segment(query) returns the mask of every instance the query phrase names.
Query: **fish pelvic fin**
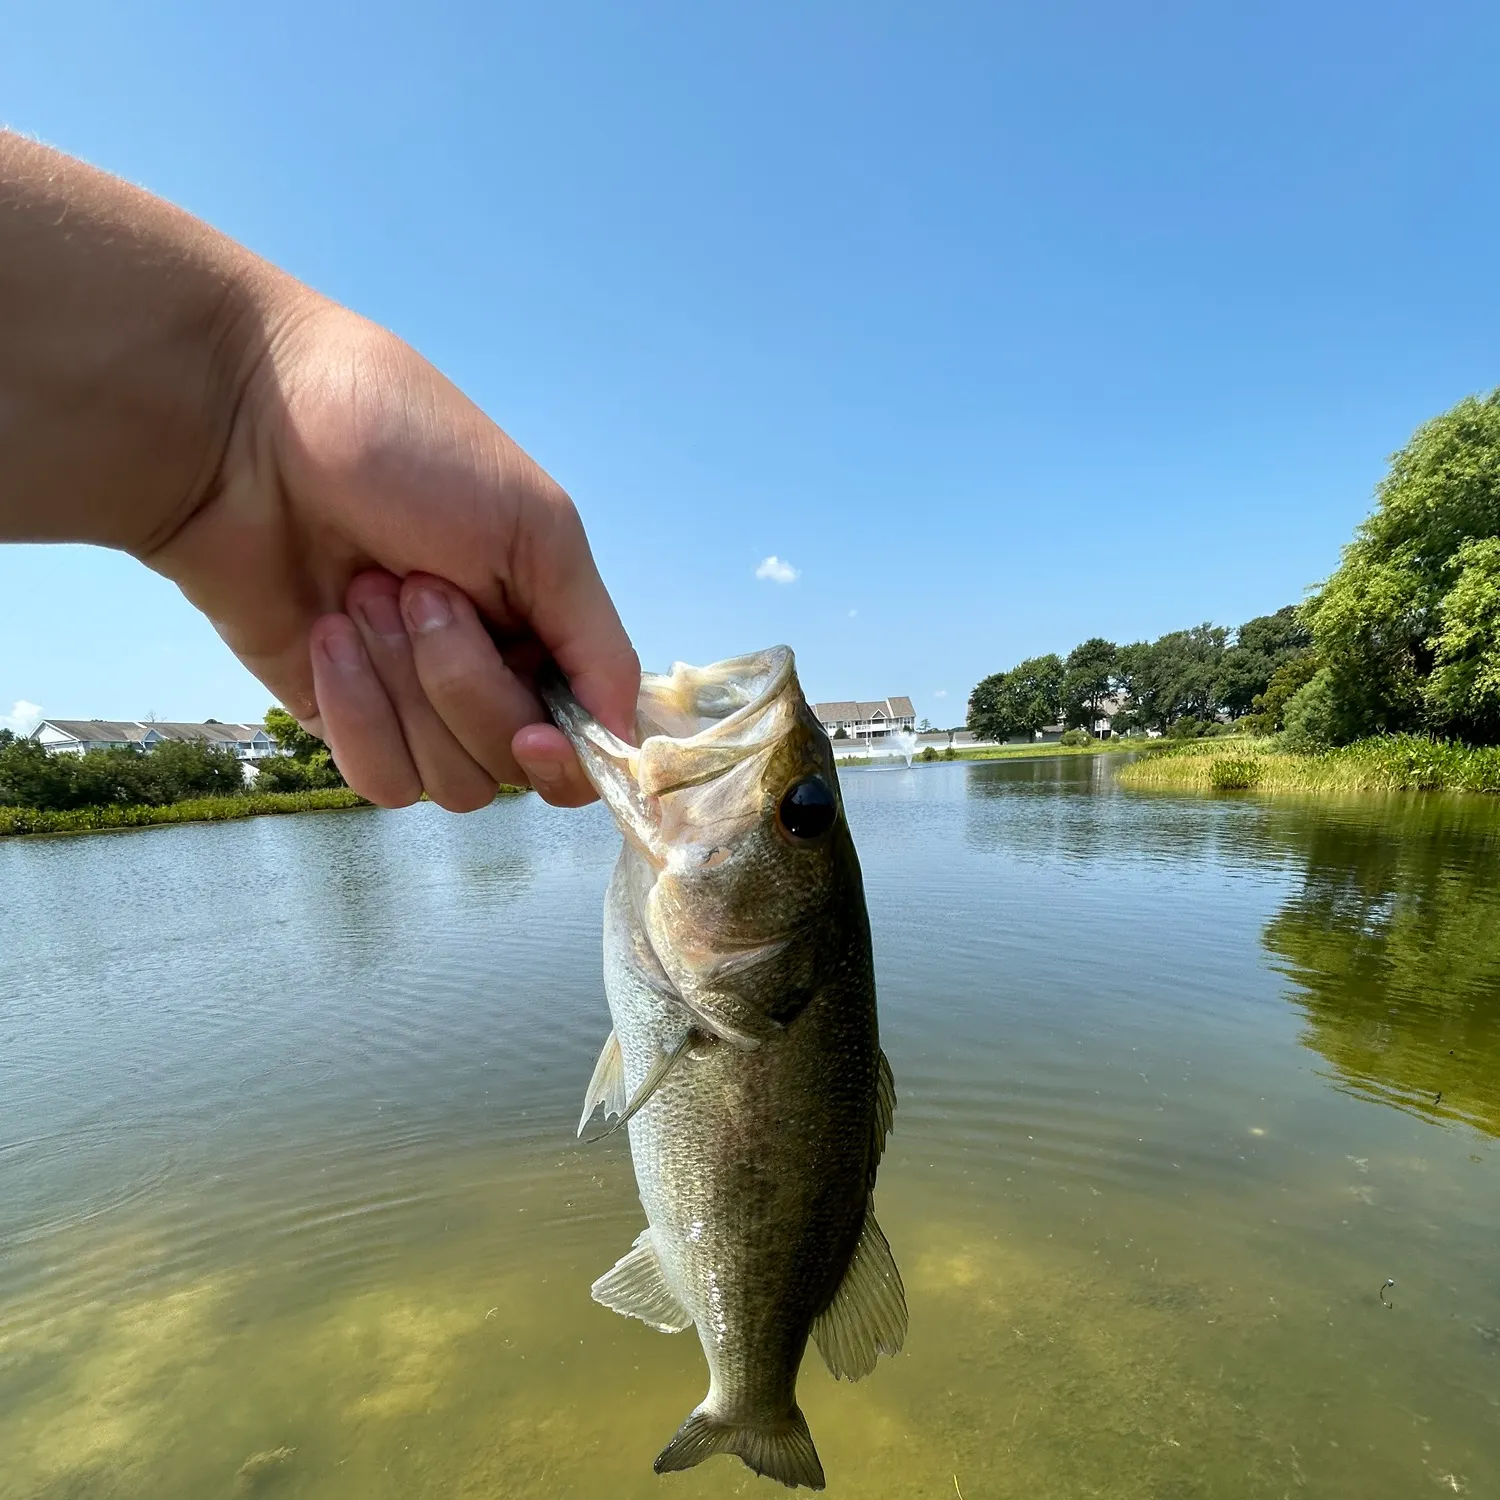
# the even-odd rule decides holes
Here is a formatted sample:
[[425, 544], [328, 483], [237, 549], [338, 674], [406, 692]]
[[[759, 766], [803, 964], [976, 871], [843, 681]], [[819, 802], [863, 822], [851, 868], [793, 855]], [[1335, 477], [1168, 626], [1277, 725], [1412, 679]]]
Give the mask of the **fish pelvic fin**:
[[612, 1030], [600, 1054], [587, 1088], [584, 1107], [578, 1125], [577, 1134], [580, 1139], [596, 1109], [602, 1107], [606, 1120], [610, 1117], [622, 1115], [627, 1107], [622, 1054], [616, 1033]]
[[853, 1257], [840, 1285], [828, 1307], [814, 1320], [811, 1333], [830, 1372], [837, 1378], [859, 1380], [873, 1371], [880, 1353], [894, 1355], [901, 1350], [907, 1328], [908, 1316], [902, 1281], [889, 1246], [869, 1204]]
[[692, 1325], [692, 1318], [667, 1284], [648, 1226], [637, 1238], [631, 1250], [592, 1285], [591, 1294], [595, 1301], [623, 1315], [635, 1317], [661, 1332], [679, 1332]]
[[825, 1486], [824, 1473], [802, 1411], [794, 1405], [786, 1416], [772, 1423], [754, 1424], [722, 1420], [701, 1407], [694, 1410], [652, 1465], [656, 1473], [686, 1470], [721, 1452], [738, 1456], [749, 1469], [792, 1488], [802, 1486], [821, 1491]]

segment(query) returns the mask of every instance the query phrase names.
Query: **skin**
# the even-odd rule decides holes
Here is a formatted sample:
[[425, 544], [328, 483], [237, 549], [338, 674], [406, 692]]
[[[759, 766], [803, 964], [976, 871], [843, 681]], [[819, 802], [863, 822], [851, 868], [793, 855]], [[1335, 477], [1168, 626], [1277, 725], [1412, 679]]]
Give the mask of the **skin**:
[[533, 672], [550, 655], [600, 722], [629, 734], [640, 666], [597, 571], [573, 502], [520, 448], [427, 362], [393, 335], [331, 302], [171, 205], [37, 144], [0, 131], [0, 540], [91, 543], [123, 550], [174, 582], [254, 674], [311, 731], [326, 740], [349, 784], [381, 806], [405, 806], [423, 793], [455, 812], [486, 805], [497, 783], [528, 781], [557, 805], [579, 805], [595, 795], [566, 740], [547, 721], [533, 687]]

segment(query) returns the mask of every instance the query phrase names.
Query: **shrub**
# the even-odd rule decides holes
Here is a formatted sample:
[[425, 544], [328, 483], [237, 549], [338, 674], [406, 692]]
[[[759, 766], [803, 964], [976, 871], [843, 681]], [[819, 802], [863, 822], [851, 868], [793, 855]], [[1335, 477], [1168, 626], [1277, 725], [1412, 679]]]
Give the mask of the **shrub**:
[[925, 763], [931, 763], [935, 762], [940, 758], [934, 746], [928, 746], [923, 749], [918, 758]]
[[952, 746], [948, 746], [943, 753], [943, 759], [950, 761], [957, 759], [957, 750]]
[[284, 756], [271, 757], [258, 763], [254, 789], [259, 792], [289, 792], [333, 788], [345, 785], [327, 749], [319, 749], [306, 759]]
[[1073, 747], [1087, 745], [1092, 741], [1089, 732], [1081, 728], [1074, 728], [1065, 731], [1061, 737], [1060, 743], [1065, 746]]
[[1347, 739], [1340, 722], [1341, 717], [1329, 670], [1322, 669], [1289, 699], [1284, 710], [1284, 744], [1287, 749], [1299, 754], [1315, 754]]
[[1216, 790], [1250, 790], [1259, 784], [1263, 774], [1260, 762], [1251, 758], [1239, 757], [1218, 757], [1213, 760], [1209, 769], [1209, 785]]

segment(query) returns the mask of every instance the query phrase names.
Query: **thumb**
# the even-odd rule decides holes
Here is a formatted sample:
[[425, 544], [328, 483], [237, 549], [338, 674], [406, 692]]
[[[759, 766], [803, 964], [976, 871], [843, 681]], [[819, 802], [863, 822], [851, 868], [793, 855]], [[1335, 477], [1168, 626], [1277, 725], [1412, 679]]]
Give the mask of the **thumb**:
[[568, 678], [572, 691], [588, 711], [613, 732], [633, 741], [641, 673], [638, 658], [597, 569], [579, 516], [571, 501], [560, 493], [529, 508], [521, 517], [514, 555], [512, 587], [533, 632]]

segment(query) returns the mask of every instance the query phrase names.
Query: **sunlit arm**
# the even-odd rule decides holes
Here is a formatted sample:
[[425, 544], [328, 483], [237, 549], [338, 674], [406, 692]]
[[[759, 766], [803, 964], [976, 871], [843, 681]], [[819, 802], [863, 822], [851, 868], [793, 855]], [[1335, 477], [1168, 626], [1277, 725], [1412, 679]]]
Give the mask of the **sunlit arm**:
[[632, 728], [639, 670], [569, 497], [490, 420], [401, 340], [324, 298], [191, 217], [133, 187], [13, 134], [0, 133], [0, 539], [91, 542], [126, 550], [176, 583], [254, 674], [310, 729], [326, 739], [350, 784], [384, 805], [408, 804], [422, 793], [456, 811], [488, 803], [498, 782], [528, 779], [551, 801], [576, 804], [593, 796], [566, 742], [546, 721], [529, 675], [549, 655], [566, 671], [581, 702], [624, 734]]

